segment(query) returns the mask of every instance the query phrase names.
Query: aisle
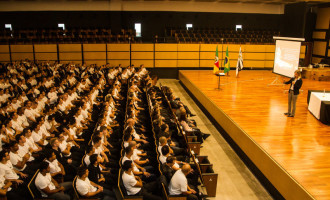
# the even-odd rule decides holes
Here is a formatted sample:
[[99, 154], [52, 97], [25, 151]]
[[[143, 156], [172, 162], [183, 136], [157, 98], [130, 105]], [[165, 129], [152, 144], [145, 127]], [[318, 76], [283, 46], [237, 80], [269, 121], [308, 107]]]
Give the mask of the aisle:
[[213, 125], [186, 92], [180, 84], [178, 80], [172, 79], [162, 79], [158, 82], [165, 86], [168, 86], [172, 88], [176, 96], [180, 97], [182, 102], [186, 104], [196, 116], [192, 118], [195, 119], [202, 132], [209, 133], [212, 135], [205, 141], [201, 150], [201, 155], [208, 155], [213, 165], [214, 171], [219, 174], [218, 180], [217, 195], [215, 198], [208, 198], [210, 199], [235, 200], [240, 199], [249, 200], [264, 199], [262, 200], [273, 199], [249, 170]]

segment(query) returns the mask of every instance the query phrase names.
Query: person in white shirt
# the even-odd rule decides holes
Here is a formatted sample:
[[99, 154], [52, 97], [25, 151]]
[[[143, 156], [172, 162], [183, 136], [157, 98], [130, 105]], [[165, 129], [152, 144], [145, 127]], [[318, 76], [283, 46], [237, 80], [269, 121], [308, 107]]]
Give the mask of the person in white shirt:
[[13, 181], [20, 185], [20, 184], [24, 183], [22, 179], [21, 181], [19, 177], [26, 178], [28, 175], [21, 172], [13, 168], [13, 166], [11, 162], [10, 163], [10, 158], [9, 154], [6, 150], [2, 150], [0, 153], [0, 171], [4, 172], [4, 177], [8, 180]]
[[52, 177], [60, 177], [58, 178], [65, 176], [65, 170], [62, 164], [59, 162], [58, 161], [54, 152], [49, 150], [47, 151], [45, 151], [45, 161], [49, 163], [50, 170], [49, 174], [50, 173]]
[[105, 189], [101, 186], [89, 180], [88, 177], [89, 172], [87, 168], [83, 166], [78, 169], [76, 183], [76, 189], [78, 192], [80, 196], [89, 198], [90, 197], [100, 198], [103, 200], [114, 200], [116, 199], [114, 193], [111, 191], [107, 189]]
[[198, 193], [188, 185], [188, 182], [186, 177], [190, 172], [191, 174], [192, 170], [189, 164], [184, 164], [186, 165], [183, 165], [182, 169], [176, 171], [171, 180], [169, 186], [169, 194], [172, 195], [186, 195], [188, 200], [198, 200], [198, 197], [194, 194]]
[[42, 196], [42, 197], [46, 197], [53, 198], [57, 200], [70, 200], [70, 196], [69, 195], [64, 193], [64, 191], [68, 190], [73, 187], [72, 186], [69, 182], [69, 185], [67, 182], [59, 184], [51, 177], [49, 163], [44, 161], [40, 164], [40, 170], [35, 180], [35, 185], [40, 192]]
[[163, 199], [161, 197], [154, 194], [152, 192], [156, 193], [159, 185], [155, 182], [151, 182], [146, 184], [144, 184], [139, 176], [135, 176], [133, 172], [134, 165], [132, 160], [126, 160], [122, 165], [122, 171], [123, 169], [122, 178], [123, 184], [125, 187], [128, 195], [142, 195], [143, 199], [154, 200], [159, 200]]

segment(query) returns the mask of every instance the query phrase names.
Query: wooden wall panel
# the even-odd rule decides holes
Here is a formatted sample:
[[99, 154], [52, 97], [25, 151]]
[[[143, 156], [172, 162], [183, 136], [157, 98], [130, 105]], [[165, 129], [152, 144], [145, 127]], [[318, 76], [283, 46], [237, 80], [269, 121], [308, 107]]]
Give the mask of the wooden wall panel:
[[105, 52], [106, 50], [106, 44], [84, 44], [83, 47], [84, 52], [88, 51], [92, 51], [93, 52], [98, 51]]
[[9, 45], [0, 45], [0, 53], [9, 53]]
[[32, 51], [31, 53], [12, 53], [12, 60], [15, 61], [19, 60], [23, 60], [27, 59], [32, 60], [34, 59]]
[[106, 60], [89, 60], [85, 61], [86, 66], [87, 65], [96, 64], [100, 66], [101, 65], [105, 65], [106, 64]]
[[41, 61], [57, 61], [57, 53], [35, 53], [35, 59]]
[[314, 28], [319, 29], [327, 29], [329, 28], [330, 12], [330, 7], [326, 7], [328, 8], [318, 8], [317, 15], [316, 27]]
[[178, 49], [179, 53], [181, 51], [199, 51], [199, 44], [178, 44]]
[[154, 67], [153, 60], [132, 60], [131, 62], [135, 67], [139, 67], [141, 64], [145, 64], [143, 65], [148, 68], [152, 68]]
[[106, 53], [105, 51], [103, 52], [84, 52], [84, 59], [89, 60], [106, 60]]
[[199, 57], [199, 52], [178, 52], [178, 59], [198, 59]]
[[82, 59], [81, 53], [60, 53], [59, 56], [60, 60], [63, 61], [72, 61], [76, 60], [77, 61], [81, 61]]
[[81, 44], [59, 44], [59, 52], [81, 52]]
[[[264, 68], [265, 66], [265, 61], [244, 61], [244, 67], [255, 68]], [[236, 67], [236, 62], [235, 65], [231, 66], [233, 67]]]
[[131, 55], [131, 59], [153, 59], [154, 53], [152, 52], [132, 52]]
[[[274, 60], [275, 56], [275, 53], [266, 53], [265, 55], [265, 59], [268, 60]], [[243, 60], [244, 58], [244, 53], [243, 55]]]
[[198, 69], [199, 65], [199, 61], [197, 60], [178, 60], [178, 67], [197, 67]]
[[326, 32], [324, 31], [320, 32], [322, 31], [314, 31], [313, 34], [313, 39], [326, 39]]
[[55, 44], [35, 44], [34, 47], [35, 52], [57, 52], [57, 45]]
[[155, 63], [155, 67], [171, 67], [175, 68], [178, 67], [178, 61], [176, 60], [156, 60]]
[[312, 58], [312, 63], [319, 63], [322, 59], [323, 58], [313, 57]]
[[107, 48], [108, 51], [115, 51], [113, 52], [120, 51], [125, 51], [129, 52], [130, 49], [129, 44], [107, 44], [108, 47]]
[[176, 52], [155, 52], [155, 59], [177, 59], [178, 55], [178, 53]]
[[[243, 56], [244, 61], [247, 60], [265, 60], [266, 58], [266, 54], [264, 53], [244, 53]], [[236, 60], [238, 56], [239, 55], [236, 55]], [[234, 57], [233, 58], [234, 60]]]
[[154, 51], [154, 44], [132, 44], [131, 49], [133, 52], [138, 51]]
[[158, 51], [177, 51], [178, 49], [178, 44], [155, 44], [155, 49], [156, 53]]
[[129, 52], [110, 52], [106, 53], [108, 54], [108, 59], [124, 60], [129, 60], [130, 54], [129, 56]]
[[8, 54], [0, 54], [0, 62], [10, 62], [10, 55]]
[[[214, 60], [215, 58], [215, 52], [201, 52], [200, 55], [200, 59], [205, 59]], [[221, 52], [217, 52], [219, 53], [219, 59], [221, 59]]]
[[200, 50], [203, 52], [204, 51], [213, 51], [215, 55], [216, 48], [218, 45], [218, 52], [221, 52], [222, 46], [221, 48], [221, 44], [201, 44]]
[[275, 52], [275, 45], [264, 45], [265, 47], [265, 52]]
[[21, 53], [26, 52], [24, 53], [31, 52], [32, 54], [33, 50], [33, 45], [11, 45], [11, 52], [23, 52]]
[[[213, 69], [214, 64], [214, 60], [201, 60], [200, 63], [200, 67], [212, 67]], [[221, 67], [221, 64], [220, 65]]]
[[129, 64], [129, 60], [108, 60], [108, 64], [109, 62], [110, 66], [115, 67], [113, 66], [118, 66], [120, 63], [122, 66], [123, 67], [127, 67]]
[[325, 55], [326, 47], [326, 42], [316, 41], [314, 41], [314, 43], [313, 54], [323, 56]]
[[[225, 53], [228, 46], [228, 51], [231, 52], [237, 52], [238, 54], [240, 46], [241, 45], [236, 44], [238, 45], [234, 44], [231, 44], [227, 45], [223, 45], [223, 50]], [[218, 49], [218, 51], [221, 51], [221, 49]], [[214, 50], [215, 52], [215, 49]]]
[[[266, 49], [271, 47], [267, 47], [264, 45], [246, 45], [244, 48], [245, 52], [266, 52]], [[275, 52], [275, 49], [274, 50]]]

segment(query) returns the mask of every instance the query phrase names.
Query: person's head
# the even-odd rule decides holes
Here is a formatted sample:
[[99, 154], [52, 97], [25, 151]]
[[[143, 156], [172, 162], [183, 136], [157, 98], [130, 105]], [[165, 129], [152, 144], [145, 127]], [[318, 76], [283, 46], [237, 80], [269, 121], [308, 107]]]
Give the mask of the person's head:
[[182, 166], [182, 171], [185, 175], [186, 177], [191, 171], [191, 166], [188, 164], [186, 164]]
[[80, 178], [84, 178], [88, 177], [88, 171], [87, 167], [83, 166], [82, 166], [78, 168], [77, 173], [78, 177]]
[[50, 150], [48, 150], [44, 152], [45, 156], [46, 159], [51, 162], [55, 160], [56, 158], [56, 156], [54, 152]]
[[125, 148], [125, 153], [127, 157], [128, 155], [128, 157], [132, 155], [133, 153], [133, 149], [132, 148], [128, 146], [128, 147]]
[[51, 146], [51, 147], [55, 148], [59, 147], [59, 142], [58, 138], [54, 137], [55, 138], [51, 138], [49, 142]]
[[160, 141], [161, 146], [163, 146], [167, 143], [167, 139], [163, 136], [159, 138], [159, 143]]
[[24, 128], [22, 134], [26, 137], [24, 138], [29, 138], [32, 134], [30, 129], [28, 128]]
[[41, 173], [49, 173], [50, 171], [49, 163], [44, 161], [40, 163], [39, 169]]
[[96, 148], [100, 146], [101, 144], [101, 137], [97, 136], [95, 137], [93, 137], [93, 142], [95, 148], [96, 146]]
[[296, 70], [294, 74], [295, 76], [295, 78], [301, 78], [301, 71], [297, 70]]
[[128, 171], [133, 168], [133, 164], [131, 160], [127, 160], [122, 164], [122, 168], [124, 171]]
[[166, 158], [166, 162], [168, 166], [169, 165], [171, 167], [175, 164], [176, 158], [177, 157], [171, 156], [170, 156]]
[[133, 148], [131, 149], [136, 149], [137, 142], [136, 144], [136, 142], [132, 140], [132, 141], [129, 142], [129, 147]]
[[94, 154], [92, 155], [91, 155], [89, 159], [90, 159], [90, 163], [93, 165], [97, 165], [99, 163], [98, 154]]
[[9, 143], [9, 147], [11, 152], [17, 152], [19, 148], [18, 143], [15, 141], [13, 141]]
[[124, 135], [123, 139], [125, 140], [123, 141], [130, 141], [131, 139], [131, 133], [129, 132], [125, 132]]
[[86, 152], [88, 155], [92, 155], [95, 151], [95, 148], [91, 145], [89, 145], [88, 147], [87, 145]]
[[17, 134], [15, 137], [16, 141], [20, 144], [24, 144], [26, 142], [26, 138], [25, 138], [24, 134]]
[[8, 151], [3, 149], [4, 150], [0, 151], [0, 162], [6, 161], [5, 162], [9, 160], [10, 159]]
[[162, 147], [161, 150], [162, 154], [165, 156], [169, 154], [169, 147], [166, 145]]

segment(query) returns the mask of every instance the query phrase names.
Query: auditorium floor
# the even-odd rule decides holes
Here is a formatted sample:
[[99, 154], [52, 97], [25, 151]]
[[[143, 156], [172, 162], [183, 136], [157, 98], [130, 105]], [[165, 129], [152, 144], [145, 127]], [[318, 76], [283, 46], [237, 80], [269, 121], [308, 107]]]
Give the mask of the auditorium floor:
[[180, 84], [178, 80], [172, 79], [160, 79], [160, 83], [165, 86], [170, 86], [173, 90], [175, 95], [181, 98], [181, 101], [187, 105], [196, 116], [192, 118], [196, 120], [198, 127], [202, 132], [211, 134], [211, 136], [205, 141], [201, 150], [201, 155], [207, 155], [213, 165], [214, 172], [218, 174], [217, 197], [213, 198], [208, 198], [211, 199], [233, 200], [242, 199], [246, 200], [265, 199], [273, 199], [256, 178], [249, 170], [236, 154], [234, 151], [200, 109], [189, 96]]

